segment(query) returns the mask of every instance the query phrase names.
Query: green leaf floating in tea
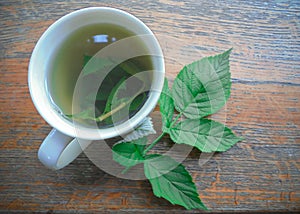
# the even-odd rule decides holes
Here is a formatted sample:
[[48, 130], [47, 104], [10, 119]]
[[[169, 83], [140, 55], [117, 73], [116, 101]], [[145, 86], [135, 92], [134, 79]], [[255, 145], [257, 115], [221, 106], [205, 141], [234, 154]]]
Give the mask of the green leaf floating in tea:
[[[144, 92], [145, 87], [143, 79], [133, 76], [143, 70], [141, 70], [135, 63], [140, 59], [129, 59], [117, 65], [113, 59], [94, 58], [91, 56], [83, 55], [83, 77], [88, 77], [96, 79], [101, 75], [101, 70], [108, 69], [112, 69], [104, 79], [99, 89], [93, 91], [86, 94], [85, 99], [87, 100], [83, 104], [95, 105], [96, 112], [94, 112], [89, 108], [82, 107], [83, 111], [72, 115], [66, 115], [70, 118], [77, 120], [94, 121], [100, 124], [112, 124], [121, 120], [127, 117], [129, 111], [129, 116], [132, 115], [139, 110], [147, 98], [147, 92]], [[94, 62], [86, 68], [85, 67], [91, 58]], [[136, 86], [131, 90], [132, 86], [127, 88], [128, 84]]]

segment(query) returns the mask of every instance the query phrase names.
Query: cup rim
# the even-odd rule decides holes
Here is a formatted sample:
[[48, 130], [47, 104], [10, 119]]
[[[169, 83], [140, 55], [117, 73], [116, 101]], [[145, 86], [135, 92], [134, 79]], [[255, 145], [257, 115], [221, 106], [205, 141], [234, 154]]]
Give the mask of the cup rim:
[[[74, 11], [63, 16], [49, 26], [39, 39], [34, 48], [29, 62], [28, 73], [28, 85], [31, 98], [35, 107], [44, 120], [54, 128], [69, 136], [76, 137], [81, 139], [94, 140], [106, 139], [118, 136], [132, 131], [132, 128], [137, 126], [144, 118], [148, 116], [155, 107], [157, 103], [163, 86], [165, 70], [165, 66], [162, 51], [158, 41], [154, 34], [141, 20], [129, 13], [119, 9], [108, 7], [89, 7]], [[151, 99], [151, 102], [144, 109], [144, 106], [131, 118], [123, 123], [117, 125], [109, 128], [100, 129], [96, 129], [84, 127], [81, 127], [79, 132], [75, 130], [79, 127], [71, 122], [65, 119], [57, 112], [53, 110], [53, 108], [48, 98], [49, 105], [39, 101], [39, 93], [35, 93], [37, 89], [34, 85], [34, 81], [41, 81], [34, 78], [35, 65], [35, 61], [43, 45], [45, 38], [58, 26], [62, 24], [65, 20], [70, 19], [74, 16], [78, 16], [93, 12], [104, 12], [102, 11], [116, 13], [128, 17], [136, 22], [148, 33], [154, 37], [156, 49], [160, 52], [162, 59], [160, 62], [162, 70], [159, 72], [158, 81], [158, 90], [150, 94], [153, 95], [146, 100]], [[44, 108], [46, 104], [47, 109]]]

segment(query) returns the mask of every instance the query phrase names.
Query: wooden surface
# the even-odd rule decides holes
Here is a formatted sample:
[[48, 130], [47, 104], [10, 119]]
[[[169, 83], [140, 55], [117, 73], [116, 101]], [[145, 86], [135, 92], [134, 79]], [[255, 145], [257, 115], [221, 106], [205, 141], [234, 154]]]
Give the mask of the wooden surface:
[[[202, 201], [213, 211], [300, 211], [300, 36], [300, 4], [299, 0], [281, 1], [242, 1], [188, 0], [130, 1], [126, 0], [88, 1], [23, 1], [12, 0], [0, 2], [0, 66], [1, 70], [0, 83], [1, 90], [0, 105], [0, 212], [24, 211], [48, 213], [101, 212], [123, 211], [153, 213], [181, 213], [185, 210], [153, 195], [150, 185], [147, 181], [136, 181], [117, 178], [106, 173], [98, 168], [83, 154], [67, 167], [59, 171], [49, 171], [37, 160], [37, 151], [40, 144], [51, 129], [34, 108], [28, 91], [27, 78], [28, 62], [35, 44], [46, 28], [60, 17], [74, 10], [90, 6], [110, 6], [125, 10], [138, 17], [150, 27], [160, 40], [166, 56], [167, 78], [172, 82], [182, 65], [200, 57], [217, 54], [233, 46], [231, 58], [232, 86], [232, 94], [225, 108], [214, 117], [219, 120], [223, 121], [239, 135], [243, 135], [245, 139], [226, 152], [215, 154], [207, 163], [200, 167], [198, 163], [200, 152], [193, 150], [184, 163], [192, 174]], [[169, 146], [169, 138], [163, 138], [161, 144], [155, 148], [160, 150]], [[160, 124], [157, 109], [152, 115], [158, 131]], [[174, 37], [173, 41], [165, 38]]]

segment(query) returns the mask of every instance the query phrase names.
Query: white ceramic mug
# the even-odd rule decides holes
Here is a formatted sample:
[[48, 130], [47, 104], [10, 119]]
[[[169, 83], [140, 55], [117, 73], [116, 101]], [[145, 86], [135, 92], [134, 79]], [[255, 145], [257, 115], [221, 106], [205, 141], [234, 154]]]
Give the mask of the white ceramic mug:
[[[38, 150], [38, 157], [43, 164], [49, 168], [56, 170], [62, 168], [71, 162], [94, 140], [102, 140], [128, 133], [142, 121], [154, 108], [159, 98], [164, 79], [164, 62], [160, 46], [154, 35], [148, 27], [141, 21], [132, 15], [126, 12], [117, 9], [105, 7], [91, 7], [72, 12], [64, 16], [51, 25], [44, 33], [36, 44], [31, 57], [29, 65], [28, 81], [30, 93], [34, 104], [40, 115], [54, 128], [45, 139]], [[76, 125], [71, 121], [62, 116], [53, 105], [46, 84], [46, 79], [49, 71], [49, 62], [51, 57], [55, 51], [70, 34], [80, 27], [96, 23], [112, 23], [126, 28], [130, 30], [136, 35], [146, 35], [152, 37], [145, 44], [151, 55], [157, 55], [161, 56], [154, 66], [155, 71], [152, 78], [151, 87], [146, 103], [143, 106], [133, 117], [122, 123], [109, 128], [102, 129], [92, 128]], [[79, 144], [78, 139], [82, 142]]]

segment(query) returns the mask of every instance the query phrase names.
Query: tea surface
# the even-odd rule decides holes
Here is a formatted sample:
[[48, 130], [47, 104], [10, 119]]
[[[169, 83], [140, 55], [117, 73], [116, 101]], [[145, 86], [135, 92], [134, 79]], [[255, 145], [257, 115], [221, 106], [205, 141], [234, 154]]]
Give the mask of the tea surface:
[[[86, 100], [81, 103], [80, 112], [71, 112], [75, 110], [72, 105], [74, 89], [83, 68], [88, 62], [98, 51], [115, 42], [134, 35], [131, 31], [119, 26], [111, 24], [95, 24], [83, 27], [70, 34], [57, 50], [50, 62], [50, 70], [47, 81], [47, 86], [53, 102], [61, 111], [64, 115], [86, 124], [90, 122], [97, 121], [99, 127], [103, 126], [112, 125], [112, 119], [110, 114], [115, 116], [114, 122], [120, 122], [126, 119], [126, 113], [120, 111], [124, 106], [129, 105], [127, 109], [127, 118], [129, 108], [129, 118], [140, 109], [147, 98], [147, 92], [142, 92], [129, 99], [128, 94], [134, 94], [127, 91], [135, 90], [151, 83], [151, 78], [140, 80], [131, 76], [139, 72], [153, 69], [153, 65], [151, 56], [142, 56], [129, 59], [119, 64], [110, 71], [99, 86], [97, 79], [103, 79], [103, 74], [101, 77], [101, 64], [95, 71], [93, 70], [87, 75], [90, 79], [92, 83], [82, 89]], [[118, 96], [114, 99], [115, 105], [111, 104], [113, 96]], [[143, 46], [142, 42], [135, 44], [138, 46]], [[122, 93], [128, 96], [122, 97]]]

